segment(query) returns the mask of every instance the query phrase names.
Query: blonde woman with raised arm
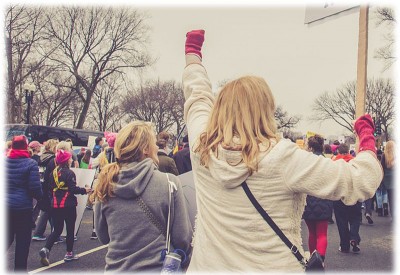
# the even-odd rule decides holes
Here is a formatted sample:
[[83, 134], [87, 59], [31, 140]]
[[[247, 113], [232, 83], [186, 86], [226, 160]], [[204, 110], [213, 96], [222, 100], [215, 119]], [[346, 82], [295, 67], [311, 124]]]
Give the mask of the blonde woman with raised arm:
[[[212, 92], [211, 83], [202, 62], [201, 50], [204, 39], [204, 30], [195, 30], [187, 33], [185, 48], [186, 66], [183, 73], [183, 88], [185, 96], [184, 117], [188, 129], [198, 211], [193, 244], [193, 253], [188, 272], [302, 272], [304, 267], [255, 209], [243, 189], [241, 183], [246, 182], [257, 201], [288, 238], [303, 255], [301, 232], [301, 219], [305, 204], [306, 195], [332, 200], [342, 200], [345, 204], [350, 205], [373, 196], [382, 178], [382, 168], [376, 157], [373, 122], [369, 115], [362, 116], [355, 123], [354, 129], [360, 140], [360, 149], [356, 157], [348, 163], [344, 161], [334, 161], [301, 149], [295, 144], [286, 139], [279, 139], [274, 115], [275, 109], [274, 97], [265, 80], [255, 76], [246, 76], [233, 80], [225, 85], [215, 98]], [[226, 51], [229, 45], [220, 46]], [[239, 67], [241, 60], [236, 60]]]

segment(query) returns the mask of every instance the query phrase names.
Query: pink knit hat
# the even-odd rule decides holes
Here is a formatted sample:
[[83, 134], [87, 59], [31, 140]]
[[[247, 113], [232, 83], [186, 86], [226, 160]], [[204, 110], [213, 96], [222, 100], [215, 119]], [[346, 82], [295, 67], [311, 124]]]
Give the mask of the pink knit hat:
[[104, 137], [105, 137], [109, 147], [113, 148], [114, 146], [117, 135], [117, 133], [109, 132], [104, 132]]
[[61, 150], [57, 150], [55, 158], [56, 158], [57, 165], [58, 164], [62, 164], [66, 163], [70, 159], [72, 155], [69, 151]]
[[41, 144], [37, 141], [33, 141], [31, 142], [30, 142], [28, 146], [33, 149], [35, 148], [39, 148], [43, 145]]

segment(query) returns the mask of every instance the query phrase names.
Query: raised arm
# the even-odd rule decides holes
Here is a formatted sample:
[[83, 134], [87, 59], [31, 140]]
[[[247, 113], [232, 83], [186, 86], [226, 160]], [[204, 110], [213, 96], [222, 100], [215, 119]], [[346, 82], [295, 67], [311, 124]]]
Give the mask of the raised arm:
[[212, 94], [211, 84], [206, 71], [202, 64], [202, 55], [201, 50], [204, 40], [204, 30], [194, 30], [187, 33], [186, 37], [185, 50], [186, 66], [183, 73], [183, 89], [185, 97], [184, 114], [184, 118], [188, 129], [189, 139], [193, 145], [195, 144], [200, 134], [205, 131], [205, 128], [214, 103], [214, 97]]
[[310, 154], [294, 146], [289, 149], [283, 157], [288, 159], [284, 168], [285, 181], [288, 187], [295, 192], [309, 194], [321, 198], [333, 200], [341, 200], [347, 205], [353, 205], [358, 201], [363, 201], [372, 197], [379, 186], [382, 179], [383, 174], [381, 166], [376, 156], [375, 140], [373, 136], [374, 126], [370, 115], [364, 115], [357, 120], [354, 127], [360, 141], [359, 151], [356, 157], [348, 163], [343, 160], [333, 161], [329, 159]]

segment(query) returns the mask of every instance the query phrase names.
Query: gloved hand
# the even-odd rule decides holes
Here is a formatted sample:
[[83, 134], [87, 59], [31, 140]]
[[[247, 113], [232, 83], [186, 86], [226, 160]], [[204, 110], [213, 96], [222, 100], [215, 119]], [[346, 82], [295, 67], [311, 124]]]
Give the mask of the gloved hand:
[[205, 31], [203, 30], [192, 30], [186, 34], [185, 50], [185, 54], [194, 54], [202, 58], [201, 50], [203, 42], [204, 42], [204, 35]]
[[374, 123], [370, 115], [368, 114], [367, 114], [362, 116], [357, 119], [354, 125], [354, 129], [359, 138], [359, 152], [367, 150], [373, 151], [376, 155], [375, 138], [373, 134], [375, 128]]

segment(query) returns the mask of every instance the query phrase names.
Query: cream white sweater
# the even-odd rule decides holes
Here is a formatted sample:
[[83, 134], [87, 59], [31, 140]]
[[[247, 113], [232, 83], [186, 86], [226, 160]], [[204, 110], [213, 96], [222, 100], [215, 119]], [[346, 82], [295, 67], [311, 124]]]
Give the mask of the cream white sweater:
[[237, 163], [241, 158], [241, 152], [225, 150], [220, 145], [217, 156], [211, 153], [211, 160], [208, 168], [200, 166], [199, 155], [192, 153], [200, 134], [205, 131], [206, 125], [214, 103], [210, 82], [204, 67], [199, 64], [190, 64], [185, 69], [183, 75], [183, 87], [186, 100], [184, 108], [185, 119], [191, 144], [191, 157], [194, 176], [198, 212], [193, 243], [194, 249], [188, 272], [302, 272], [303, 268], [288, 248], [264, 220], [250, 202], [240, 185], [245, 180], [258, 201], [284, 233], [299, 249], [303, 255], [301, 232], [301, 219], [305, 204], [306, 194], [332, 200], [341, 200], [346, 204], [350, 205], [373, 196], [382, 179], [382, 171], [379, 161], [369, 152], [361, 152], [350, 162], [336, 161], [301, 150], [293, 143], [287, 140], [281, 140], [269, 152], [261, 154], [258, 172], [249, 177], [247, 167], [243, 164], [232, 166], [227, 163]]

